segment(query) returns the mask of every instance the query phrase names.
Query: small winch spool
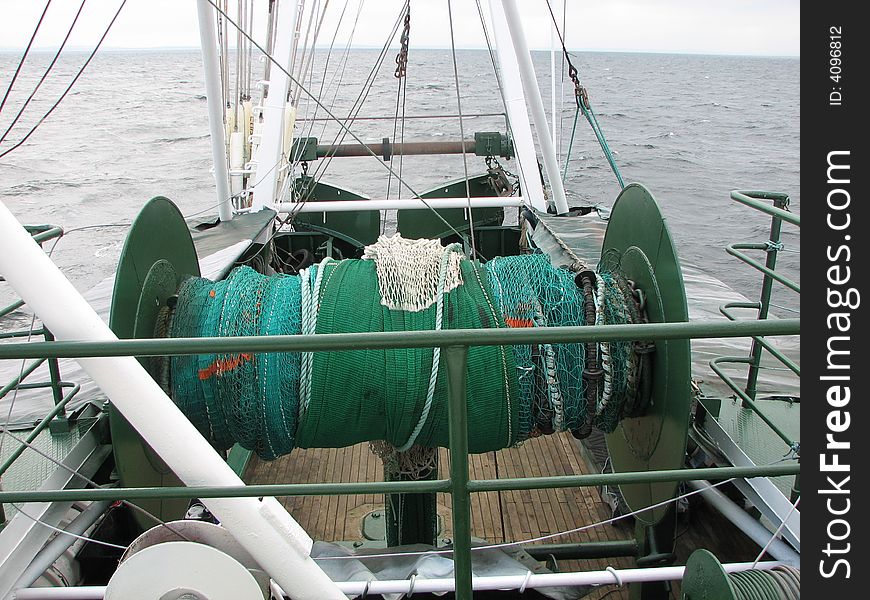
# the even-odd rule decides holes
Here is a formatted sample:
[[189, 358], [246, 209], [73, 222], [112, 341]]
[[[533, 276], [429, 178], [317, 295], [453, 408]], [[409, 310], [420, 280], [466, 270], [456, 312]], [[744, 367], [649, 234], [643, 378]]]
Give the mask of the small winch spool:
[[134, 554], [121, 563], [108, 583], [104, 598], [108, 600], [126, 600], [132, 598], [151, 598], [163, 600], [262, 600], [264, 597], [260, 586], [249, 571], [240, 563], [222, 551], [207, 545], [185, 541], [173, 541], [148, 547]]
[[692, 553], [687, 562], [682, 584], [681, 600], [800, 600], [800, 570], [785, 565], [766, 570], [752, 569], [731, 573], [727, 573], [717, 558], [709, 550], [699, 549]]

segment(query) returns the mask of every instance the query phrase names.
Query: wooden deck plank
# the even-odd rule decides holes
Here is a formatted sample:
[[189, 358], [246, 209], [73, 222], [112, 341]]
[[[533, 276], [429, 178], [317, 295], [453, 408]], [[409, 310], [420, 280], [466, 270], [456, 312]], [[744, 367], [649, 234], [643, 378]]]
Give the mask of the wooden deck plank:
[[[522, 540], [569, 530], [610, 518], [610, 510], [594, 488], [494, 492], [475, 494], [472, 498], [472, 535], [493, 543]], [[383, 481], [381, 461], [370, 452], [367, 444], [359, 444], [350, 448], [297, 450], [285, 457], [269, 462], [253, 459], [244, 478], [250, 483], [281, 483], [371, 481]], [[477, 479], [582, 474], [592, 472], [580, 446], [568, 433], [529, 440], [520, 447], [469, 457], [470, 478]], [[355, 541], [362, 539], [361, 522], [364, 514], [383, 507], [383, 495], [367, 494], [347, 497], [295, 497], [281, 499], [285, 506], [314, 539]], [[733, 527], [717, 525], [722, 518], [695, 498], [688, 523], [683, 517], [679, 529], [678, 562], [683, 563], [694, 548], [715, 546], [723, 561], [753, 560], [758, 548]], [[601, 526], [552, 539], [545, 542], [624, 540], [634, 536], [631, 524]], [[561, 570], [601, 570], [608, 566], [631, 568], [635, 562], [629, 558], [558, 562]], [[443, 528], [440, 537], [452, 537], [450, 494], [438, 494], [438, 508]], [[608, 585], [592, 592], [587, 598], [628, 599], [628, 590]], [[447, 450], [439, 451], [439, 477], [450, 477]], [[678, 598], [676, 585], [673, 597]]]

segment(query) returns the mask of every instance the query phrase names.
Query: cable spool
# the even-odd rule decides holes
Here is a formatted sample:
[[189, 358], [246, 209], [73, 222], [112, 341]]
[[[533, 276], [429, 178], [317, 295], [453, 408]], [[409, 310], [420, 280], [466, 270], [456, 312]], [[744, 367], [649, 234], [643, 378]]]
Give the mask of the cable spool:
[[[161, 316], [161, 310], [175, 294], [181, 279], [200, 274], [195, 248], [183, 216], [175, 205], [165, 197], [155, 197], [146, 204], [133, 222], [120, 255], [111, 302], [109, 325], [119, 338], [152, 338]], [[116, 466], [121, 485], [128, 487], [158, 487], [183, 485], [180, 481], [120, 414], [109, 404], [109, 420]], [[184, 514], [188, 502], [183, 499], [143, 500], [138, 504], [163, 520], [171, 520]], [[152, 360], [139, 359], [154, 377], [160, 369]], [[133, 515], [141, 527], [148, 528], [154, 523], [138, 512]]]
[[[641, 395], [648, 407], [640, 414], [631, 407], [632, 416], [622, 419], [616, 429], [605, 437], [614, 472], [675, 470], [683, 467], [687, 442], [691, 399], [691, 357], [689, 340], [659, 340], [652, 344], [643, 344], [644, 351], [653, 350], [642, 362]], [[674, 243], [658, 205], [650, 192], [641, 185], [634, 183], [625, 187], [618, 197], [611, 212], [603, 244], [599, 271], [619, 272], [643, 293], [644, 319], [653, 323], [688, 322], [688, 310], [684, 282]], [[629, 508], [635, 511], [651, 505], [663, 503], [674, 497], [678, 484], [674, 482], [623, 484], [620, 489]], [[657, 525], [665, 516], [670, 507], [663, 506], [637, 514], [636, 519], [644, 525]]]
[[800, 570], [786, 565], [767, 570], [752, 569], [728, 574], [714, 555], [705, 549], [699, 549], [692, 554], [687, 562], [682, 585], [682, 600], [800, 600]]

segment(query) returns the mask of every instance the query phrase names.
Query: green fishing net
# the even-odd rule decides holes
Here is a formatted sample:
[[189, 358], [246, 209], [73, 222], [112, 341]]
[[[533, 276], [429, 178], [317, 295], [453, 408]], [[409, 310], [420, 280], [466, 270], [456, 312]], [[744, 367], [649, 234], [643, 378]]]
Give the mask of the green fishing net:
[[[430, 348], [360, 349], [310, 353], [283, 352], [206, 354], [170, 358], [172, 398], [197, 428], [221, 451], [238, 443], [268, 460], [288, 453], [295, 447], [342, 447], [365, 441], [382, 440], [394, 448], [448, 446], [447, 363]], [[172, 337], [212, 337], [419, 331], [478, 328], [576, 326], [584, 325], [584, 292], [575, 284], [573, 272], [552, 266], [544, 254], [496, 258], [483, 265], [446, 254], [455, 250], [444, 249], [438, 285], [418, 285], [425, 268], [405, 277], [417, 293], [415, 311], [389, 307], [383, 278], [402, 278], [403, 269], [386, 270], [374, 260], [325, 261], [294, 276], [265, 276], [248, 267], [235, 268], [224, 281], [189, 278], [181, 285], [169, 332]], [[529, 437], [580, 428], [586, 417], [585, 344], [545, 344], [469, 347], [466, 376], [469, 451], [477, 453], [510, 447]], [[631, 342], [610, 342], [597, 345], [605, 375], [594, 407], [595, 427], [612, 432], [629, 407], [637, 404], [640, 373], [636, 346]], [[600, 273], [595, 298], [598, 324], [641, 322], [642, 317], [628, 282], [617, 273]], [[381, 248], [383, 261], [389, 249]]]

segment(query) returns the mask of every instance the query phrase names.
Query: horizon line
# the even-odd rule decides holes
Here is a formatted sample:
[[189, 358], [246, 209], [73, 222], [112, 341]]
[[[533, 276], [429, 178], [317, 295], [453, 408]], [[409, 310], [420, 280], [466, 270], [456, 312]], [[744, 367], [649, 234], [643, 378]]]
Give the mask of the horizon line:
[[[568, 53], [599, 53], [677, 55], [702, 56], [744, 57], [749, 58], [780, 58], [799, 59], [801, 54], [780, 54], [730, 53], [711, 51], [677, 50], [612, 49], [576, 49], [568, 49]], [[137, 47], [115, 46], [101, 48], [101, 51], [120, 52], [181, 51], [200, 51], [201, 47], [192, 45], [188, 46], [157, 46]], [[57, 52], [58, 46], [31, 47], [30, 52]], [[85, 46], [65, 47], [66, 52], [86, 52], [91, 51], [92, 47]], [[350, 47], [354, 50], [381, 50], [383, 46], [371, 46], [361, 45]], [[23, 47], [0, 47], [0, 52], [8, 53], [24, 51]], [[450, 50], [449, 47], [428, 46], [413, 48], [417, 50]], [[487, 47], [475, 46], [457, 48], [457, 50], [464, 50], [487, 51]], [[552, 48], [530, 48], [535, 52], [551, 52]], [[315, 46], [315, 50], [329, 50], [328, 46]], [[561, 53], [559, 49], [555, 49], [557, 53]], [[398, 44], [395, 49], [399, 48]]]

